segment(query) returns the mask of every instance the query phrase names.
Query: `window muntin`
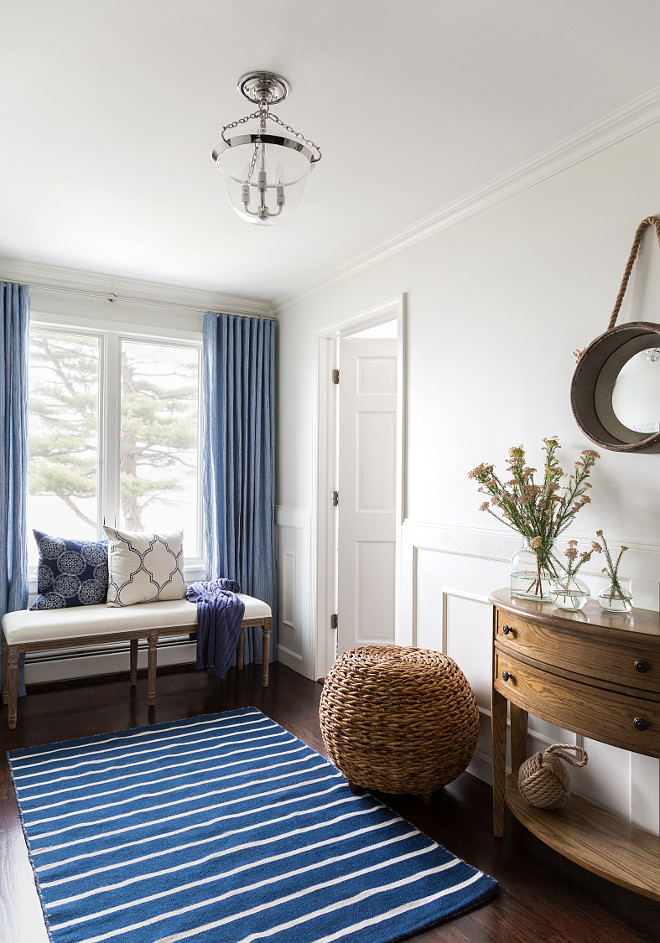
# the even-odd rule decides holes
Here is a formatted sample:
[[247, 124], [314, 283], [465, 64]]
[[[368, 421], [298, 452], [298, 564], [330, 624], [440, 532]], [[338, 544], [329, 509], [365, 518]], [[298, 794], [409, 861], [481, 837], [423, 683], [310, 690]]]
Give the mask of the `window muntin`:
[[[102, 537], [103, 521], [130, 530], [183, 530], [186, 565], [202, 562], [200, 391], [200, 345], [153, 337], [124, 336], [112, 331], [79, 331], [33, 321], [30, 328], [29, 465], [28, 527], [69, 537]], [[36, 566], [35, 541], [29, 540], [29, 563]]]

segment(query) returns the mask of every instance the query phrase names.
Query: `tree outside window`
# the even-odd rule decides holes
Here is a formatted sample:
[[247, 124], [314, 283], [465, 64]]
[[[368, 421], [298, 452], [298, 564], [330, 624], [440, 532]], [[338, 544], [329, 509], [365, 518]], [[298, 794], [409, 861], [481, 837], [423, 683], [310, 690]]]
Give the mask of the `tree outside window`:
[[[199, 556], [199, 435], [199, 351], [195, 348], [153, 341], [121, 338], [112, 347], [117, 356], [104, 358], [102, 336], [33, 328], [30, 335], [29, 444], [29, 491], [28, 514], [30, 526], [60, 536], [96, 538], [104, 520], [130, 530], [159, 530], [183, 528], [186, 555]], [[103, 402], [119, 402], [119, 423], [103, 413]], [[112, 493], [118, 494], [119, 507], [112, 507]], [[118, 489], [106, 486], [118, 478]], [[118, 430], [116, 436], [106, 434], [108, 429]]]

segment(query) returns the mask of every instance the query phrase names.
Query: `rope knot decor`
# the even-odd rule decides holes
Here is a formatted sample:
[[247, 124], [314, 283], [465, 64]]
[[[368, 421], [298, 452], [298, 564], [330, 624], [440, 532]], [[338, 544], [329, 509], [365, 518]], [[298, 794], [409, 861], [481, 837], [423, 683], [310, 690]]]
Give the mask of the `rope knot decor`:
[[[518, 779], [519, 790], [522, 797], [532, 806], [545, 809], [557, 809], [567, 802], [570, 792], [570, 776], [562, 761], [578, 768], [585, 766], [588, 760], [587, 752], [580, 747], [570, 744], [553, 744], [543, 753], [537, 752], [527, 759], [520, 767]], [[572, 750], [582, 755], [580, 760], [559, 752], [553, 751]]]

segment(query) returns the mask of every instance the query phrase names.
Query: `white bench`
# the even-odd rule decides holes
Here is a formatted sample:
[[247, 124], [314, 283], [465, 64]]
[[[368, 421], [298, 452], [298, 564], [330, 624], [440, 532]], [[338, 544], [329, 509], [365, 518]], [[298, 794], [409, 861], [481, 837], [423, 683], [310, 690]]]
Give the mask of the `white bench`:
[[[148, 643], [148, 702], [150, 706], [155, 704], [158, 638], [162, 637], [197, 632], [197, 605], [184, 599], [138, 604], [120, 608], [108, 607], [104, 604], [48, 610], [21, 610], [7, 613], [2, 618], [3, 644], [3, 703], [7, 703], [9, 729], [16, 728], [18, 692], [18, 663], [21, 653], [41, 651], [128, 640], [130, 644], [130, 685], [136, 685], [138, 641], [145, 638]], [[264, 601], [239, 593], [245, 608], [237, 649], [237, 668], [243, 669], [244, 630], [245, 626], [261, 626], [263, 631], [262, 666], [263, 687], [268, 687], [269, 657], [272, 616], [270, 607]]]

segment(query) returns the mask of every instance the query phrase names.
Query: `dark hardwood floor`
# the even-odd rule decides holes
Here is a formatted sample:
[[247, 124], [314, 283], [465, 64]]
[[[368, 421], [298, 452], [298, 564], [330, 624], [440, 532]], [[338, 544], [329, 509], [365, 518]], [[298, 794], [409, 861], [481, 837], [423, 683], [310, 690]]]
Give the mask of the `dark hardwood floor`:
[[[493, 839], [491, 827], [491, 787], [465, 773], [425, 804], [417, 797], [383, 797], [393, 808], [454, 853], [494, 876], [501, 884], [496, 900], [415, 937], [416, 943], [561, 943], [634, 943], [660, 941], [660, 905], [596, 877], [551, 851], [508, 816], [504, 839]], [[233, 668], [223, 681], [192, 668], [159, 670], [157, 704], [150, 713], [147, 708], [146, 678], [141, 675], [132, 694], [125, 676], [36, 686], [19, 703], [18, 729], [6, 730], [6, 708], [0, 720], [0, 785], [2, 840], [0, 855], [0, 942], [5, 943], [47, 943], [47, 936], [27, 854], [6, 759], [5, 750], [252, 705], [257, 707], [319, 752], [324, 753], [318, 722], [318, 705], [321, 687], [281, 665], [272, 665], [270, 688], [262, 689], [259, 666], [248, 666], [241, 674]]]

